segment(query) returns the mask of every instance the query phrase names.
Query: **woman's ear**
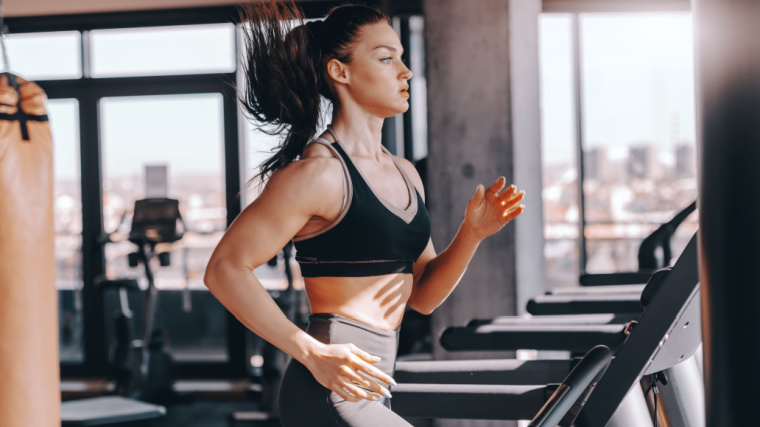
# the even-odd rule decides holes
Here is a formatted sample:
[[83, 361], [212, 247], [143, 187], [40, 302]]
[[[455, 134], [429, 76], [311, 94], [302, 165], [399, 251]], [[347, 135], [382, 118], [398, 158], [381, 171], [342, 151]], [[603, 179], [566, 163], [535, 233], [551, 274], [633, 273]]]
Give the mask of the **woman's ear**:
[[341, 83], [348, 83], [348, 71], [346, 65], [334, 58], [328, 61], [327, 66], [327, 71], [330, 78], [336, 82]]

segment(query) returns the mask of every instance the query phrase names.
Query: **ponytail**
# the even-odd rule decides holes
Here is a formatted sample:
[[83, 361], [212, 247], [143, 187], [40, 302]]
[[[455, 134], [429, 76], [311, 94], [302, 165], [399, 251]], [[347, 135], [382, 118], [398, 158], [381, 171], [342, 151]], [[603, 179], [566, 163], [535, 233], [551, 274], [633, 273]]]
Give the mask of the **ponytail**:
[[352, 46], [358, 35], [362, 25], [379, 22], [390, 22], [389, 18], [377, 9], [361, 6], [340, 6], [332, 9], [325, 20], [304, 23], [304, 15], [294, 3], [270, 1], [249, 3], [240, 10], [245, 50], [242, 66], [246, 85], [239, 97], [248, 118], [255, 123], [258, 130], [270, 135], [278, 135], [285, 133], [273, 156], [263, 162], [258, 173], [251, 181], [264, 180], [275, 171], [286, 166], [298, 158], [309, 141], [313, 138], [320, 127], [319, 120], [323, 97], [333, 103], [337, 100], [327, 84], [326, 65], [328, 60], [334, 58], [346, 63], [350, 63]]
[[301, 12], [294, 4], [288, 3], [279, 6], [274, 2], [249, 3], [242, 9], [244, 42], [246, 47], [243, 68], [246, 82], [245, 89], [240, 96], [240, 100], [249, 119], [256, 122], [259, 130], [270, 135], [277, 135], [287, 130], [277, 152], [262, 163], [257, 178], [264, 179], [274, 171], [287, 165], [298, 157], [307, 143], [317, 131], [320, 101], [317, 67], [319, 52], [313, 38], [308, 35], [303, 24], [289, 30], [289, 21], [300, 22], [303, 18]]

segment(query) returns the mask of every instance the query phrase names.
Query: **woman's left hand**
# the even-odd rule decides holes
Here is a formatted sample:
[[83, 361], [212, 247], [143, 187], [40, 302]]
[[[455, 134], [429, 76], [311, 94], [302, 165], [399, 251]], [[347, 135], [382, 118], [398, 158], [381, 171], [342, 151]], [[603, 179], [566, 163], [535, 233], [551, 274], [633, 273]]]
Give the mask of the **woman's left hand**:
[[465, 214], [465, 224], [474, 234], [477, 239], [481, 240], [497, 232], [524, 211], [524, 205], [517, 205], [523, 200], [524, 191], [517, 192], [516, 185], [511, 185], [505, 189], [506, 181], [505, 177], [499, 177], [487, 190], [481, 183], [478, 187], [475, 194], [468, 203]]

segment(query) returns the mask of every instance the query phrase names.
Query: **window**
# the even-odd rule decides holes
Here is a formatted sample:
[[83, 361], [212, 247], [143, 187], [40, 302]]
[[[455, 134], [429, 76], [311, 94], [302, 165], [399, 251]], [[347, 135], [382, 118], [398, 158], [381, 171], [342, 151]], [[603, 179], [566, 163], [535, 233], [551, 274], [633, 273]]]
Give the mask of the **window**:
[[[578, 15], [546, 14], [541, 17], [541, 46], [542, 130], [544, 157], [544, 201], [546, 208], [546, 251], [550, 277], [561, 283], [576, 282], [578, 274], [573, 262], [582, 272], [601, 273], [638, 270], [637, 253], [642, 239], [696, 199], [696, 150], [695, 146], [693, 48], [690, 13], [658, 13], [587, 13]], [[696, 229], [696, 219], [694, 214], [679, 229], [674, 240], [674, 256], [680, 252]], [[583, 169], [578, 171], [578, 151], [582, 152]], [[578, 198], [578, 179], [582, 180], [583, 196]], [[573, 40], [578, 40], [577, 50], [573, 46]]]
[[[155, 167], [164, 172], [164, 197], [177, 198], [187, 231], [181, 240], [171, 244], [171, 266], [153, 268], [156, 286], [160, 291], [158, 309], [170, 339], [170, 351], [175, 360], [226, 359], [223, 309], [216, 304], [192, 296], [191, 290], [207, 291], [202, 279], [210, 256], [226, 229], [226, 201], [224, 187], [222, 94], [182, 95], [105, 98], [100, 101], [103, 171], [103, 214], [105, 231], [129, 231], [134, 201], [150, 196], [161, 197], [161, 193], [147, 195], [146, 168]], [[109, 278], [136, 277], [147, 287], [142, 265], [131, 269], [127, 262], [128, 254], [136, 250], [131, 242], [122, 242], [106, 245], [106, 273]]]
[[[693, 33], [690, 13], [644, 13], [640, 14], [584, 14], [580, 16], [584, 133], [583, 147], [584, 159], [585, 234], [587, 251], [586, 272], [601, 273], [637, 270], [638, 246], [642, 239], [696, 199], [696, 158], [694, 106]], [[676, 242], [681, 251], [696, 230], [693, 219]]]
[[61, 32], [14, 34], [8, 36], [6, 44], [11, 71], [29, 80], [71, 79], [81, 77], [81, 37], [79, 32], [67, 31]]
[[[106, 375], [108, 371], [109, 344], [114, 338], [112, 315], [117, 297], [94, 286], [98, 276], [105, 274], [109, 277], [137, 277], [145, 285], [144, 271], [128, 267], [126, 255], [136, 249], [130, 242], [102, 246], [95, 242], [102, 231], [129, 230], [134, 200], [146, 197], [144, 177], [147, 165], [167, 168], [167, 196], [180, 199], [180, 208], [189, 231], [172, 249], [172, 266], [155, 269], [159, 295], [159, 323], [170, 335], [169, 351], [177, 363], [178, 375], [240, 375], [244, 365], [244, 336], [241, 328], [207, 290], [202, 282], [207, 262], [228, 223], [229, 192], [238, 192], [227, 175], [239, 172], [229, 168], [229, 147], [237, 144], [234, 94], [231, 87], [236, 69], [236, 43], [233, 23], [205, 25], [14, 34], [9, 37], [9, 55], [13, 71], [26, 79], [35, 79], [46, 92], [54, 138], [57, 289], [59, 293], [61, 371], [64, 376]], [[129, 299], [136, 334], [141, 332], [143, 296], [134, 292]]]
[[92, 53], [92, 77], [100, 77], [185, 74], [218, 73], [234, 71], [236, 67], [235, 44], [235, 27], [231, 24], [121, 29], [96, 30], [89, 33]]
[[561, 14], [545, 14], [540, 17], [539, 25], [540, 37], [541, 127], [542, 142], [545, 252], [547, 271], [547, 280], [555, 286], [564, 283], [577, 283], [579, 275], [579, 223], [577, 149], [575, 143], [576, 126], [575, 117], [575, 103], [573, 75], [572, 16]]
[[56, 284], [58, 290], [59, 318], [59, 344], [61, 360], [79, 362], [83, 360], [82, 324], [83, 320], [83, 288], [81, 252], [82, 242], [82, 212], [81, 199], [79, 125], [79, 105], [75, 99], [55, 99], [48, 102], [48, 113], [53, 140], [54, 180], [54, 220], [55, 234]]
[[[144, 271], [128, 267], [127, 254], [136, 249], [130, 242], [99, 245], [101, 232], [128, 231], [135, 200], [147, 197], [146, 173], [165, 170], [167, 196], [178, 199], [188, 233], [171, 247], [171, 266], [154, 268], [159, 297], [157, 323], [167, 331], [169, 349], [179, 377], [232, 377], [251, 373], [259, 342], [219, 304], [202, 283], [207, 261], [231, 218], [257, 196], [255, 185], [237, 192], [251, 178], [278, 139], [254, 131], [250, 125], [239, 126], [239, 109], [231, 83], [238, 81], [236, 26], [226, 21], [234, 6], [215, 8], [209, 24], [145, 27], [165, 15], [167, 23], [185, 21], [182, 11], [124, 14], [125, 24], [136, 28], [106, 28], [108, 23], [56, 21], [58, 27], [75, 31], [10, 34], [8, 44], [12, 70], [23, 78], [37, 81], [47, 94], [54, 142], [57, 286], [59, 291], [61, 374], [66, 377], [109, 374], [108, 358], [114, 340], [113, 315], [118, 296], [95, 287], [97, 277], [134, 277], [145, 287]], [[411, 90], [418, 102], [425, 102], [421, 19], [404, 17], [412, 21], [411, 42], [403, 41], [418, 69]], [[255, 273], [274, 296], [287, 285], [281, 262], [277, 267], [261, 266]], [[143, 294], [132, 293], [128, 296], [136, 334], [142, 330]], [[28, 32], [44, 22], [31, 19], [16, 27]], [[424, 156], [425, 147], [414, 144], [414, 158]], [[297, 263], [293, 263], [296, 287], [302, 286]], [[191, 11], [186, 22], [197, 22], [197, 11]], [[415, 123], [426, 115], [421, 104]]]

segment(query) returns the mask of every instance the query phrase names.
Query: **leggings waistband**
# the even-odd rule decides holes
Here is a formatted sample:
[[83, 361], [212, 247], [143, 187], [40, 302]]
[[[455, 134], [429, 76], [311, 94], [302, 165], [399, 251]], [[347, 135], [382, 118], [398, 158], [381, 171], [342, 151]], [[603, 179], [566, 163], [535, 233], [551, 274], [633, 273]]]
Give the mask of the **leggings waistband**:
[[391, 331], [383, 330], [359, 321], [338, 314], [326, 313], [314, 313], [309, 318], [309, 323], [306, 332], [319, 341], [326, 344], [352, 344], [374, 356], [380, 357], [381, 361], [373, 365], [390, 375], [394, 371], [397, 350], [399, 330]]
[[343, 315], [334, 313], [314, 313], [309, 316], [309, 322], [318, 322], [322, 321], [335, 322], [359, 328], [364, 329], [375, 334], [383, 336], [394, 337], [398, 335], [399, 329], [391, 331], [381, 329], [355, 319], [347, 317]]

